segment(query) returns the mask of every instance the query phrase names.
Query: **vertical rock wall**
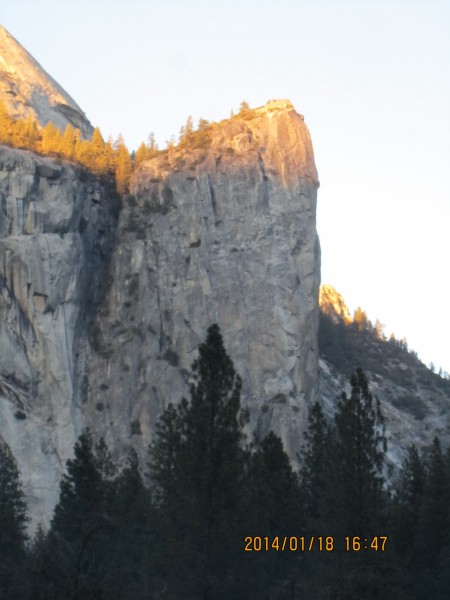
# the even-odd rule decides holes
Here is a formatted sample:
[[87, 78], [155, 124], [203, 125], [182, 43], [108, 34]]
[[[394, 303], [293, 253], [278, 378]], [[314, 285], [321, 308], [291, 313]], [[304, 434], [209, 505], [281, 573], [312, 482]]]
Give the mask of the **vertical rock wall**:
[[118, 202], [97, 180], [72, 167], [22, 151], [0, 147], [0, 435], [9, 445], [17, 460], [32, 514], [37, 521], [47, 522], [59, 494], [59, 479], [67, 459], [72, 456], [74, 443], [83, 426], [83, 400], [86, 381], [87, 334], [93, 306], [100, 300], [101, 280], [111, 249], [114, 218], [112, 214]]
[[98, 348], [92, 356], [86, 419], [92, 429], [103, 435], [113, 448], [125, 441], [143, 450], [152, 438], [156, 420], [168, 402], [177, 402], [187, 393], [190, 366], [211, 322], [220, 323], [226, 347], [243, 379], [243, 399], [250, 412], [252, 428], [263, 434], [272, 429], [281, 436], [288, 452], [295, 458], [310, 402], [316, 398], [318, 382], [317, 301], [320, 272], [320, 254], [316, 228], [316, 194], [318, 183], [308, 129], [288, 101], [278, 101], [213, 126], [207, 134], [144, 163], [132, 181], [132, 194], [120, 216], [119, 241], [111, 262], [111, 286], [96, 325]]
[[279, 101], [212, 126], [203, 134], [144, 163], [135, 175], [115, 233], [117, 198], [97, 180], [80, 169], [26, 152], [0, 147], [0, 434], [16, 456], [34, 521], [47, 524], [59, 493], [59, 480], [76, 439], [84, 426], [105, 437], [117, 458], [124, 456], [125, 446], [133, 445], [144, 458], [158, 418], [169, 402], [177, 402], [188, 393], [190, 366], [211, 322], [219, 322], [228, 351], [243, 379], [243, 400], [251, 415], [251, 428], [263, 436], [270, 428], [279, 434], [292, 458], [299, 446], [309, 404], [316, 398], [318, 385], [317, 302], [320, 271], [320, 255], [315, 223], [317, 177], [308, 130], [289, 102]]

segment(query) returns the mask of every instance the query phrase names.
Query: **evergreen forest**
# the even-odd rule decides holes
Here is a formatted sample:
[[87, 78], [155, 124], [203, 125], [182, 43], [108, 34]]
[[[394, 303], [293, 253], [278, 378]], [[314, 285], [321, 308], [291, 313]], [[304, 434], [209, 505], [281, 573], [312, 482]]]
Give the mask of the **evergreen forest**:
[[189, 398], [168, 406], [160, 418], [144, 464], [133, 450], [116, 465], [104, 440], [95, 440], [88, 430], [79, 437], [60, 485], [60, 495], [48, 530], [39, 529], [32, 539], [27, 532], [28, 517], [17, 466], [6, 443], [0, 446], [0, 598], [10, 600], [106, 599], [111, 600], [289, 600], [310, 598], [320, 600], [447, 600], [450, 596], [450, 450], [442, 448], [438, 438], [421, 453], [412, 446], [400, 472], [392, 476], [386, 464], [386, 441], [382, 408], [372, 396], [366, 376], [359, 367], [350, 377], [351, 391], [340, 396], [333, 420], [327, 419], [318, 403], [311, 408], [307, 429], [298, 458], [299, 469], [295, 471], [284, 451], [282, 441], [272, 432], [262, 439], [249, 438], [248, 416], [240, 401], [241, 381], [225, 348], [218, 325], [212, 325], [193, 365]]

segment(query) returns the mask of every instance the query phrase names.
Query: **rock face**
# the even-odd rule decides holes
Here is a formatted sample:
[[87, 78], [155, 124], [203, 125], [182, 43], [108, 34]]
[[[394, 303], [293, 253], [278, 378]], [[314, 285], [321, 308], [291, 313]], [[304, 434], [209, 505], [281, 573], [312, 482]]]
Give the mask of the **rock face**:
[[[417, 357], [414, 352], [409, 352], [402, 343], [389, 341], [374, 329], [370, 331], [361, 331], [357, 324], [353, 324], [347, 307], [341, 295], [332, 286], [323, 286], [320, 291], [320, 331], [319, 335], [320, 367], [320, 398], [329, 417], [333, 417], [337, 400], [344, 389], [349, 390], [349, 376], [358, 366], [364, 369], [369, 381], [369, 386], [374, 398], [378, 399], [385, 417], [388, 442], [388, 459], [393, 467], [399, 467], [406, 456], [408, 448], [413, 444], [420, 448], [431, 444], [434, 437], [439, 436], [445, 447], [450, 443], [450, 415], [448, 409], [450, 397], [450, 382], [431, 372]], [[324, 318], [329, 320], [324, 324]]]
[[75, 441], [84, 426], [104, 437], [118, 458], [124, 455], [125, 446], [133, 445], [144, 458], [158, 418], [169, 402], [177, 402], [187, 394], [190, 366], [210, 324], [219, 322], [227, 348], [243, 381], [243, 400], [251, 415], [251, 429], [263, 434], [272, 428], [281, 436], [290, 455], [295, 457], [308, 408], [318, 392], [317, 303], [321, 255], [315, 225], [317, 177], [308, 130], [289, 102], [279, 101], [210, 127], [205, 136], [163, 153], [143, 164], [135, 176], [115, 233], [117, 200], [111, 190], [78, 168], [23, 151], [0, 147], [0, 434], [15, 454], [35, 522], [47, 523], [58, 496], [58, 482]]
[[113, 447], [127, 441], [142, 450], [151, 441], [158, 416], [169, 402], [177, 402], [188, 393], [189, 368], [210, 324], [219, 323], [227, 349], [244, 382], [242, 398], [251, 413], [251, 428], [264, 435], [271, 428], [282, 437], [286, 450], [295, 458], [309, 405], [316, 397], [318, 384], [317, 303], [320, 269], [320, 255], [315, 218], [318, 181], [309, 134], [302, 118], [288, 101], [274, 101], [263, 107], [212, 126], [206, 133], [143, 164], [132, 181], [131, 193], [120, 216], [119, 241], [112, 258], [109, 289], [95, 326], [96, 351], [92, 354], [85, 422]]
[[36, 521], [47, 522], [58, 496], [58, 482], [66, 460], [72, 456], [74, 442], [82, 429], [87, 365], [88, 329], [94, 307], [100, 300], [102, 278], [111, 249], [115, 219], [113, 213], [117, 206], [117, 198], [96, 180], [79, 169], [28, 153], [0, 146], [0, 435], [8, 443], [18, 462], [31, 511]]
[[41, 126], [45, 126], [50, 120], [63, 131], [68, 124], [80, 130], [85, 139], [91, 137], [93, 129], [83, 112], [70, 96], [50, 77], [38, 63], [4, 28], [0, 25], [0, 99], [4, 104], [9, 114], [15, 118], [19, 117], [24, 118], [31, 116], [37, 119]]

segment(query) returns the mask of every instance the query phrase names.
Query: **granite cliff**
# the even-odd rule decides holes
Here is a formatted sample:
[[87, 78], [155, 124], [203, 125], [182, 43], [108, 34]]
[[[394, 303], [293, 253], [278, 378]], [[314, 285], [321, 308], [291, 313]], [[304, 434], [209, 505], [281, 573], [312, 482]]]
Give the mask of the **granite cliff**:
[[72, 456], [74, 443], [84, 424], [84, 403], [87, 369], [86, 362], [89, 327], [96, 305], [101, 301], [101, 284], [111, 250], [119, 200], [113, 190], [78, 168], [28, 153], [0, 146], [0, 435], [8, 443], [18, 462], [26, 494], [36, 520], [47, 521], [58, 496], [58, 482], [66, 460]]
[[190, 365], [210, 323], [219, 322], [228, 351], [244, 381], [242, 398], [251, 415], [250, 429], [262, 434], [273, 428], [282, 438], [290, 456], [296, 456], [309, 405], [318, 396], [317, 299], [320, 274], [319, 247], [315, 224], [317, 177], [309, 134], [302, 118], [288, 101], [270, 101], [266, 106], [211, 126], [205, 138], [158, 154], [137, 170], [117, 222], [118, 200], [111, 188], [79, 167], [3, 146], [0, 151], [0, 435], [10, 446], [18, 462], [31, 511], [36, 521], [47, 522], [58, 495], [58, 482], [77, 437], [85, 426], [106, 439], [117, 458], [132, 444], [143, 458], [159, 415], [167, 404], [187, 395]]
[[309, 405], [317, 396], [317, 298], [320, 274], [319, 247], [315, 223], [317, 177], [308, 129], [289, 101], [274, 101], [261, 108], [212, 126], [205, 137], [162, 153], [142, 165], [132, 180], [131, 192], [120, 215], [118, 237], [109, 272], [110, 286], [94, 327], [95, 346], [91, 358], [86, 423], [114, 447], [120, 439], [145, 447], [152, 438], [156, 419], [168, 402], [177, 402], [187, 393], [190, 367], [208, 326], [216, 321], [222, 329], [225, 344], [243, 380], [243, 401], [250, 411], [252, 428], [262, 434], [272, 429], [280, 435], [290, 456], [295, 456]]

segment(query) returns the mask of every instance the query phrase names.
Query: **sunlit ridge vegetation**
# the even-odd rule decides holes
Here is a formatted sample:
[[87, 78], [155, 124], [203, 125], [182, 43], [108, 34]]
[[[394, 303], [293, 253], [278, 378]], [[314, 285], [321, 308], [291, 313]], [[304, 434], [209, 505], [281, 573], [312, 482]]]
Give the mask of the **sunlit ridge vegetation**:
[[[30, 150], [47, 156], [51, 156], [75, 162], [99, 176], [115, 179], [117, 190], [120, 194], [128, 193], [131, 175], [141, 163], [152, 158], [160, 153], [153, 132], [149, 136], [148, 143], [142, 142], [135, 152], [130, 153], [121, 134], [114, 142], [111, 138], [105, 142], [99, 128], [95, 128], [91, 139], [83, 139], [81, 131], [68, 124], [63, 132], [51, 122], [42, 128], [34, 117], [13, 119], [9, 114], [4, 104], [0, 101], [0, 143], [21, 149]], [[192, 116], [188, 116], [185, 125], [181, 127], [178, 140], [173, 136], [167, 143], [166, 151], [176, 148], [204, 148], [210, 144], [213, 130], [219, 124], [200, 118], [196, 130]], [[237, 117], [247, 119], [253, 114], [247, 102], [242, 101]], [[232, 112], [230, 118], [236, 117]]]
[[133, 167], [133, 161], [121, 135], [115, 141], [109, 140], [105, 142], [99, 129], [95, 129], [91, 139], [83, 139], [81, 132], [68, 124], [63, 132], [51, 122], [41, 128], [33, 117], [13, 119], [8, 113], [3, 103], [0, 103], [0, 143], [19, 148], [75, 162], [101, 177], [115, 179], [117, 191], [122, 194], [128, 191], [129, 183]]
[[321, 306], [319, 317], [319, 348], [321, 356], [333, 364], [340, 370], [349, 375], [356, 364], [363, 365], [371, 371], [396, 380], [398, 384], [405, 385], [415, 379], [427, 384], [433, 382], [441, 389], [449, 389], [450, 381], [450, 374], [442, 369], [438, 369], [431, 363], [426, 367], [421, 361], [416, 351], [409, 348], [407, 338], [397, 339], [393, 332], [388, 338], [384, 333], [383, 325], [377, 318], [374, 324], [368, 317], [365, 311], [359, 307], [354, 311], [353, 317], [344, 318], [336, 314], [325, 306]]

